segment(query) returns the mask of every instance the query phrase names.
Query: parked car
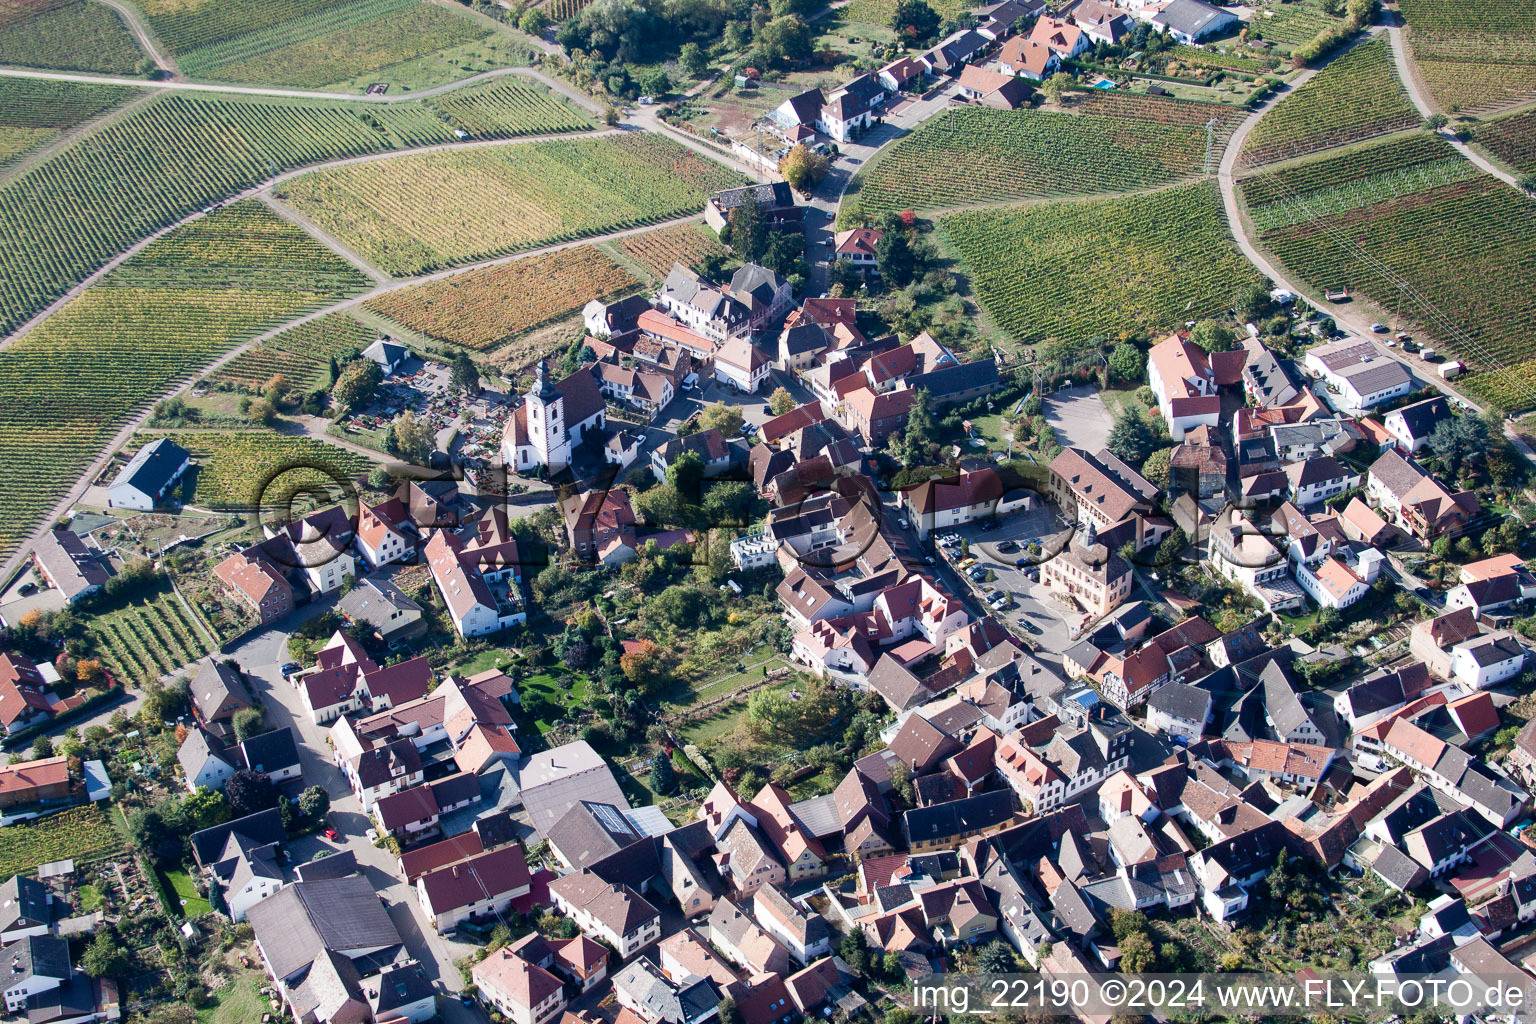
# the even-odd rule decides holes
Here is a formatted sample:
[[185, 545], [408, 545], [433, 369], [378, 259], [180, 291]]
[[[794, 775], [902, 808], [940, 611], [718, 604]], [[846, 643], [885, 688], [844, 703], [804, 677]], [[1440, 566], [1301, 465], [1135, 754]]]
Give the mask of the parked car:
[[333, 841], [338, 840], [338, 832], [333, 828], [326, 828], [323, 832], [324, 837]]
[[379, 835], [378, 831], [372, 827], [366, 830], [365, 835], [369, 843], [375, 843], [378, 841]]
[[1017, 543], [1011, 540], [1004, 540], [997, 545], [997, 550], [1006, 553], [1011, 553], [1017, 551], [1018, 547]]
[[989, 532], [998, 528], [1002, 525], [1000, 520], [994, 518], [986, 520], [981, 524], [980, 529], [983, 532]]
[[963, 570], [968, 569], [977, 564], [977, 559], [968, 556], [957, 563], [957, 567]]
[[299, 670], [301, 666], [295, 662], [289, 662], [281, 665], [281, 674], [286, 677]]
[[1378, 322], [1371, 325], [1371, 330], [1376, 333], [1387, 333], [1389, 329], [1387, 326]]
[[34, 582], [29, 581], [22, 584], [18, 590], [18, 593], [23, 596], [27, 596], [34, 594], [38, 591], [38, 585]]

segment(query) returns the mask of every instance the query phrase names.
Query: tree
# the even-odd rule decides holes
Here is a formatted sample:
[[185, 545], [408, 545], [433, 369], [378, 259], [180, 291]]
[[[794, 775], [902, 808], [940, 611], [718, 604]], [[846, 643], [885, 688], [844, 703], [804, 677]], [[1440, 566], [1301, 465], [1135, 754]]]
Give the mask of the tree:
[[104, 929], [96, 934], [80, 957], [79, 963], [80, 969], [93, 978], [126, 979], [133, 969], [132, 961], [126, 945], [116, 939], [110, 930]]
[[662, 752], [658, 752], [651, 758], [649, 768], [649, 781], [651, 790], [659, 795], [669, 795], [674, 789], [676, 784], [675, 771], [669, 758]]
[[659, 687], [666, 674], [664, 653], [658, 645], [649, 639], [643, 639], [632, 649], [623, 654], [620, 659], [620, 668], [625, 678], [643, 693], [649, 694]]
[[478, 368], [467, 352], [461, 349], [455, 355], [452, 365], [450, 381], [450, 386], [453, 390], [465, 392], [472, 395], [477, 394], [480, 389], [480, 376]]
[[707, 52], [697, 42], [689, 42], [683, 44], [679, 51], [678, 60], [680, 65], [686, 73], [695, 78], [702, 78], [708, 72], [710, 64]]
[[900, 37], [917, 42], [927, 41], [937, 34], [942, 23], [940, 15], [924, 0], [901, 0], [892, 16], [891, 27]]
[[1141, 465], [1156, 448], [1156, 437], [1145, 417], [1139, 410], [1129, 406], [1123, 406], [1116, 418], [1107, 442], [1108, 449], [1118, 458], [1132, 466]]
[[685, 451], [674, 459], [666, 471], [667, 484], [671, 487], [681, 501], [689, 505], [700, 504], [704, 467], [703, 458], [695, 451]]
[[1190, 340], [1208, 353], [1226, 350], [1233, 340], [1233, 332], [1218, 321], [1207, 319], [1197, 323], [1192, 330]]
[[978, 948], [976, 959], [977, 972], [990, 974], [1013, 973], [1018, 971], [1019, 967], [1018, 959], [1012, 948], [1006, 942], [995, 939]]
[[1464, 462], [1479, 456], [1487, 450], [1489, 443], [1489, 431], [1486, 423], [1480, 418], [1471, 416], [1451, 416], [1437, 423], [1429, 437], [1429, 446], [1436, 456], [1442, 460], [1448, 473], [1454, 475], [1459, 472]]
[[802, 60], [810, 56], [813, 44], [813, 35], [807, 23], [800, 16], [789, 15], [775, 18], [764, 26], [757, 36], [759, 47], [769, 62], [775, 65]]
[[1240, 288], [1236, 293], [1233, 302], [1234, 310], [1241, 321], [1246, 322], [1258, 320], [1268, 312], [1271, 306], [1269, 291], [1263, 284], [1257, 283]]
[[1161, 489], [1167, 490], [1171, 476], [1171, 456], [1174, 449], [1162, 449], [1152, 453], [1146, 459], [1141, 468], [1141, 475]]
[[931, 410], [931, 396], [926, 388], [918, 388], [908, 411], [907, 421], [901, 430], [888, 440], [887, 451], [907, 469], [926, 463], [931, 459], [935, 445], [932, 437], [933, 421]]
[[743, 1024], [743, 1020], [733, 998], [727, 995], [721, 999], [717, 1006], [718, 1024]]
[[746, 526], [753, 519], [759, 500], [757, 492], [751, 484], [745, 481], [714, 481], [704, 492], [702, 504], [705, 522], [710, 527]]
[[48, 758], [54, 756], [54, 746], [50, 738], [45, 735], [40, 735], [35, 740], [32, 747], [32, 760], [38, 760]]
[[658, 96], [664, 96], [672, 91], [672, 84], [666, 72], [660, 68], [655, 68], [643, 74], [636, 82], [643, 95]]
[[542, 8], [530, 7], [524, 11], [519, 19], [518, 26], [521, 31], [531, 36], [540, 37], [548, 26], [548, 16]]
[[262, 732], [264, 723], [264, 716], [262, 710], [256, 707], [242, 709], [235, 714], [232, 722], [237, 740], [243, 741]]
[[802, 193], [808, 193], [830, 173], [831, 161], [829, 156], [812, 152], [802, 143], [793, 147], [780, 162], [779, 169], [782, 176], [791, 187]]
[[148, 590], [159, 584], [160, 578], [147, 558], [135, 558], [130, 560], [113, 576], [109, 578], [104, 588], [108, 597], [117, 600], [130, 597]]
[[1060, 104], [1065, 91], [1074, 85], [1076, 81], [1073, 75], [1063, 72], [1056, 72], [1042, 83], [1041, 90], [1051, 102]]
[[429, 428], [419, 423], [412, 411], [407, 409], [398, 416], [392, 425], [398, 455], [404, 460], [420, 464], [427, 464], [436, 450], [436, 440]]
[[673, 584], [653, 597], [643, 608], [642, 615], [649, 621], [663, 621], [678, 629], [698, 628], [707, 616], [709, 609], [702, 592], [693, 586], [685, 584]]
[[272, 402], [264, 398], [252, 400], [246, 408], [246, 415], [251, 422], [265, 426], [270, 426], [276, 418], [276, 409]]
[[231, 808], [222, 793], [201, 786], [182, 800], [181, 808], [187, 825], [192, 831], [199, 831], [222, 823], [230, 818]]
[[298, 799], [298, 808], [300, 812], [306, 819], [317, 822], [328, 813], [330, 806], [330, 799], [328, 793], [322, 785], [315, 785], [307, 788], [301, 793]]
[[795, 408], [796, 404], [794, 398], [783, 386], [777, 388], [770, 396], [768, 404], [772, 412], [776, 416], [785, 414]]
[[893, 790], [900, 799], [909, 807], [915, 805], [915, 789], [912, 779], [911, 769], [904, 763], [893, 763], [891, 767], [890, 774]]
[[1436, 113], [1424, 118], [1422, 124], [1423, 128], [1432, 131], [1438, 131], [1444, 128], [1448, 125], [1449, 121], [1448, 117], [1441, 113]]
[[756, 261], [766, 249], [770, 229], [762, 209], [755, 203], [742, 203], [732, 209], [728, 217], [728, 245], [745, 260]]
[[[760, 264], [787, 278], [803, 277], [804, 270], [805, 236], [803, 232], [793, 231], [775, 231], [770, 234], [766, 249], [758, 260]], [[803, 284], [797, 284], [797, 290], [803, 290]]]
[[356, 408], [366, 405], [383, 379], [382, 369], [373, 360], [358, 358], [348, 363], [343, 369], [332, 391], [332, 395], [335, 401], [350, 408]]
[[243, 769], [232, 774], [225, 784], [224, 793], [236, 816], [243, 816], [276, 807], [278, 793], [272, 782], [263, 774], [247, 769]]
[[1129, 343], [1123, 342], [1115, 346], [1109, 357], [1109, 366], [1121, 380], [1131, 382], [1143, 380], [1145, 372], [1145, 357], [1141, 351]]
[[744, 420], [741, 411], [720, 401], [707, 406], [700, 414], [699, 423], [701, 430], [716, 429], [729, 438], [740, 433]]
[[916, 257], [910, 241], [904, 232], [896, 230], [887, 230], [876, 244], [876, 260], [883, 282], [890, 287], [905, 287], [912, 279], [917, 263]]

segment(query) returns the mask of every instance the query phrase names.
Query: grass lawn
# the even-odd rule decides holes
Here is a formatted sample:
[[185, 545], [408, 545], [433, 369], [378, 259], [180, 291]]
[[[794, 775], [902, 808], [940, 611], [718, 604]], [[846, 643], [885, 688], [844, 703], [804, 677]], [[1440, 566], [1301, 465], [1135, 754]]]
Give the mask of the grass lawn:
[[[680, 734], [685, 742], [703, 745], [721, 738], [733, 732], [740, 718], [746, 713], [748, 703], [744, 700], [724, 706], [719, 712], [709, 717], [691, 722], [682, 729]], [[787, 681], [770, 689], [786, 693], [794, 687], [793, 681]]]
[[161, 870], [162, 878], [173, 901], [180, 902], [180, 910], [184, 917], [197, 917], [210, 912], [212, 908], [208, 900], [200, 895], [189, 875], [184, 870]]
[[1118, 417], [1122, 408], [1127, 407], [1144, 413], [1148, 412], [1147, 406], [1137, 399], [1134, 394], [1138, 387], [1120, 387], [1100, 390], [1099, 395], [1112, 417]]
[[534, 720], [540, 734], [546, 733], [557, 722], [566, 717], [570, 710], [581, 705], [587, 692], [588, 680], [584, 674], [573, 673], [562, 678], [545, 672], [536, 675], [523, 678], [518, 684], [519, 695], [525, 714]]
[[239, 975], [224, 987], [210, 994], [209, 1000], [198, 1012], [199, 1024], [248, 1024], [262, 1019], [262, 1015], [270, 1011], [270, 1003], [260, 996], [259, 989], [263, 981], [263, 976], [254, 972]]
[[511, 661], [511, 657], [506, 650], [493, 647], [478, 653], [465, 661], [458, 664], [452, 670], [453, 674], [467, 677], [491, 669], [502, 669]]
[[98, 887], [92, 884], [87, 884], [79, 887], [77, 891], [81, 912], [90, 912], [101, 906], [105, 901], [105, 896]]

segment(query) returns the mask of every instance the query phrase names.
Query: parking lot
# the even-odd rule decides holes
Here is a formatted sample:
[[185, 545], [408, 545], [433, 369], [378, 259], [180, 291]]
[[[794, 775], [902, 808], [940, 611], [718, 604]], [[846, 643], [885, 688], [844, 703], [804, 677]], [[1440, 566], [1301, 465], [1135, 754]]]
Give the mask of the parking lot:
[[1043, 403], [1043, 413], [1064, 447], [1077, 447], [1096, 453], [1107, 443], [1113, 424], [1113, 417], [1096, 388], [1084, 386], [1076, 386], [1047, 396]]
[[[987, 531], [982, 528], [986, 521], [937, 531], [935, 538], [952, 534], [969, 542], [969, 556], [997, 578], [984, 584], [967, 577], [965, 582], [982, 591], [993, 589], [1011, 595], [1011, 605], [993, 613], [1023, 628], [1038, 646], [1040, 661], [1059, 669], [1060, 653], [1072, 645], [1071, 628], [1077, 618], [1038, 582], [1039, 566], [1068, 542], [1073, 534], [1060, 524], [1055, 508], [1042, 501], [1029, 510], [1014, 513], [994, 521], [1000, 525]], [[1026, 547], [1031, 543], [1041, 544], [1041, 555], [1032, 557]], [[956, 547], [950, 547], [952, 568], [962, 560]]]

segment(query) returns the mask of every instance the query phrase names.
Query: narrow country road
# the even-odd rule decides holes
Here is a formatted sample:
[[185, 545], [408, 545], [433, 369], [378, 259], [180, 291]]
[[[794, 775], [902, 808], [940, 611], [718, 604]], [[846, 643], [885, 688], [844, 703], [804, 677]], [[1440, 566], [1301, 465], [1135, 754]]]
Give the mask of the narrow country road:
[[[1217, 181], [1231, 235], [1243, 255], [1276, 285], [1306, 297], [1310, 304], [1354, 334], [1371, 342], [1380, 356], [1402, 362], [1415, 377], [1428, 383], [1442, 393], [1465, 403], [1480, 414], [1484, 408], [1453, 387], [1424, 363], [1408, 359], [1400, 349], [1388, 349], [1380, 343], [1372, 329], [1373, 317], [1353, 304], [1343, 305], [1327, 302], [1315, 289], [1283, 272], [1255, 244], [1249, 236], [1237, 196], [1234, 173], [1246, 138], [1261, 118], [1277, 104], [1307, 82], [1321, 69], [1308, 69], [1295, 79], [1286, 93], [1268, 100], [1242, 122], [1229, 140], [1218, 170]], [[1506, 421], [1504, 431], [1507, 438], [1529, 460], [1536, 464], [1536, 451], [1515, 432], [1514, 424]], [[1401, 62], [1400, 38], [1395, 28], [1388, 28], [1395, 55], [1399, 61], [1398, 71], [1406, 86], [1412, 82], [1412, 76]], [[1414, 102], [1421, 110], [1426, 109], [1415, 94]], [[1380, 35], [1381, 28], [1371, 29], [1371, 36]], [[1487, 162], [1473, 159], [1480, 167]], [[1476, 157], [1468, 151], [1465, 155]]]
[[101, 2], [114, 9], [137, 39], [140, 47], [156, 64], [161, 70], [169, 74], [177, 74], [179, 70], [175, 63], [159, 47], [157, 42], [140, 20], [136, 11], [119, 0], [101, 0]]

